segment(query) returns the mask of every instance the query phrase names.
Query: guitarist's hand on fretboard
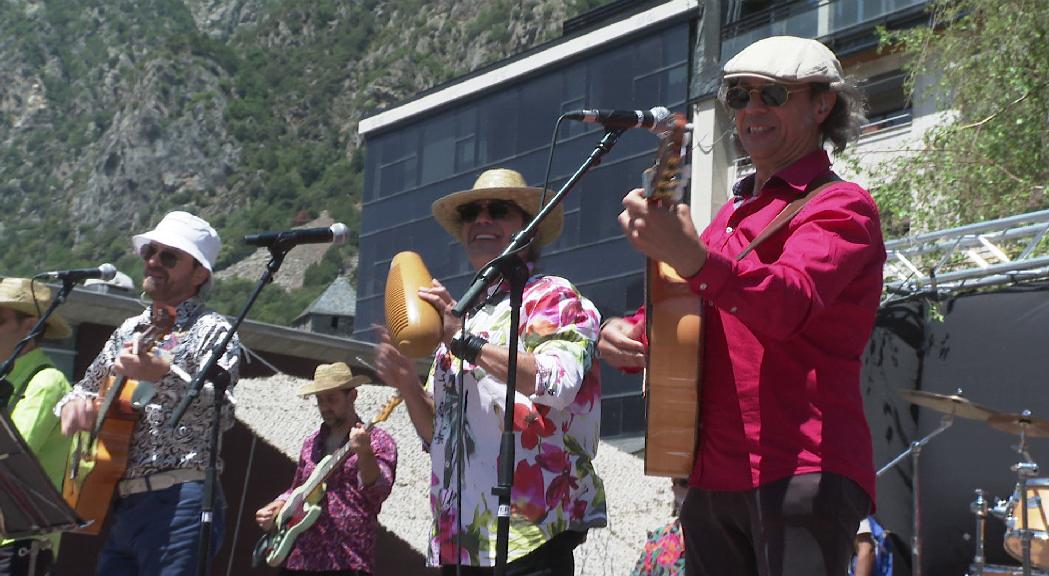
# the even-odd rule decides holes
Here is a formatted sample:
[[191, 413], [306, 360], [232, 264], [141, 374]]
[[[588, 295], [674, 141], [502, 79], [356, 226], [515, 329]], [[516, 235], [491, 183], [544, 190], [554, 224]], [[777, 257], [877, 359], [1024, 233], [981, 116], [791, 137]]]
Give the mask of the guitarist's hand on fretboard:
[[707, 252], [692, 221], [688, 206], [684, 204], [677, 204], [669, 208], [653, 202], [645, 197], [642, 189], [634, 189], [623, 198], [624, 211], [619, 214], [619, 222], [627, 238], [635, 249], [654, 260], [665, 262], [674, 268], [682, 278], [688, 278], [696, 274], [705, 263]]

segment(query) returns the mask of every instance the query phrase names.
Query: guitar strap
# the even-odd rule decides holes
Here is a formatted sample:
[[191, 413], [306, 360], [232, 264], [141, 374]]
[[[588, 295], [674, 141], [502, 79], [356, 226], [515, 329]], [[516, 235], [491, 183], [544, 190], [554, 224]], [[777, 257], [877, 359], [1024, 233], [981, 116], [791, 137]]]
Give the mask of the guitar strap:
[[813, 198], [832, 184], [843, 180], [832, 171], [829, 171], [813, 179], [807, 186], [804, 195], [790, 202], [750, 243], [744, 250], [737, 255], [736, 260], [741, 260], [763, 242], [783, 227]]

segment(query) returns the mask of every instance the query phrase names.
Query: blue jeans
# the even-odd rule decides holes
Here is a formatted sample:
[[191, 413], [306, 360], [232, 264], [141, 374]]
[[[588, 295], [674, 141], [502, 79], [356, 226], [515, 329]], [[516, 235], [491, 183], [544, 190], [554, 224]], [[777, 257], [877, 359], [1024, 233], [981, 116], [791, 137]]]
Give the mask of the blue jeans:
[[[178, 484], [164, 490], [144, 492], [117, 499], [112, 512], [112, 523], [109, 535], [100, 555], [96, 574], [108, 576], [192, 576], [196, 571], [198, 540], [203, 493], [203, 481]], [[220, 546], [224, 530], [225, 503], [220, 487], [216, 486], [209, 559], [213, 558]]]

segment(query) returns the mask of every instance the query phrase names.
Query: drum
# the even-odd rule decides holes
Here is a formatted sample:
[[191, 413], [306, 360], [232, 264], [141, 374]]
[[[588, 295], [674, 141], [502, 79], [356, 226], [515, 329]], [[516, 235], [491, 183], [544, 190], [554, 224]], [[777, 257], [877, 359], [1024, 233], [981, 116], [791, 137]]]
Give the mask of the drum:
[[[980, 568], [973, 566], [970, 567], [968, 574], [972, 576], [1022, 576], [1023, 572], [1022, 568], [1018, 566], [1008, 566], [1004, 565], [988, 564]], [[1046, 576], [1046, 573], [1040, 570], [1032, 570], [1032, 576]]]
[[[1049, 478], [1035, 478], [1027, 481], [1028, 529], [1032, 532], [1031, 547], [1031, 565], [1040, 568], [1049, 568]], [[1022, 562], [1023, 555], [1022, 544], [1022, 501], [1018, 484], [1008, 504], [1008, 515], [1006, 519], [1006, 531], [1004, 539], [1004, 547], [1011, 556]]]

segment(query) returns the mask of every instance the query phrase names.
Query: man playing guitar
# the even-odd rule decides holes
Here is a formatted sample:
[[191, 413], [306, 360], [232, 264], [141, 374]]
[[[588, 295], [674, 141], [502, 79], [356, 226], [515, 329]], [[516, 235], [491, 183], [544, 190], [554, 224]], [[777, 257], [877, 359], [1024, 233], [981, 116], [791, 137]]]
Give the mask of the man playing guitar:
[[[212, 269], [220, 249], [220, 237], [207, 222], [186, 212], [171, 212], [151, 231], [134, 236], [131, 243], [144, 262], [143, 291], [153, 301], [144, 313], [128, 319], [115, 331], [74, 389], [56, 407], [65, 435], [95, 429], [99, 411], [97, 396], [109, 377], [116, 375], [139, 381], [140, 399], [141, 409], [130, 438], [126, 470], [116, 486], [109, 533], [97, 566], [97, 574], [178, 576], [194, 574], [206, 466], [209, 458], [209, 435], [212, 419], [214, 390], [209, 382], [185, 413], [174, 432], [167, 430], [168, 421], [187, 389], [192, 376], [206, 363], [209, 352], [231, 327], [220, 314], [206, 310], [202, 299], [211, 285]], [[153, 332], [155, 312], [162, 308], [172, 308], [171, 331], [158, 338], [155, 349], [138, 346], [141, 334]], [[230, 389], [237, 383], [240, 345], [235, 336], [217, 364], [230, 372]], [[218, 550], [224, 527], [224, 504], [220, 487], [216, 486], [211, 554]], [[232, 409], [222, 415], [225, 430], [233, 425]]]
[[[671, 211], [650, 204], [638, 190], [625, 196], [619, 222], [632, 246], [650, 258], [669, 264], [705, 304], [699, 446], [681, 514], [688, 574], [749, 576], [838, 575], [846, 572], [859, 522], [867, 515], [875, 495], [872, 446], [860, 392], [861, 357], [873, 328], [882, 288], [882, 267], [886, 257], [877, 208], [867, 190], [834, 177], [824, 145], [828, 140], [839, 153], [856, 136], [863, 121], [862, 95], [844, 76], [840, 63], [828, 48], [814, 39], [774, 37], [757, 41], [727, 62], [719, 98], [734, 119], [737, 139], [749, 155], [757, 172], [735, 183], [734, 196], [702, 233], [696, 233], [686, 205]], [[644, 310], [635, 317], [608, 320], [602, 329], [599, 350], [606, 361], [619, 368], [645, 367]]]
[[[256, 513], [256, 521], [265, 531], [273, 530], [278, 516], [289, 518], [279, 527], [284, 531], [312, 506], [320, 506], [320, 515], [291, 544], [281, 574], [317, 574], [353, 576], [372, 574], [379, 511], [384, 501], [390, 494], [395, 476], [397, 452], [393, 438], [382, 429], [365, 427], [356, 412], [357, 387], [368, 380], [362, 376], [354, 376], [347, 365], [341, 363], [318, 365], [314, 381], [303, 385], [298, 391], [299, 396], [314, 395], [323, 424], [304, 441], [292, 487]], [[324, 473], [319, 467], [328, 464], [324, 457], [335, 456], [335, 465], [318, 485], [322, 495], [310, 495], [311, 480]], [[292, 506], [280, 515], [288, 503]], [[348, 448], [351, 454], [339, 453]], [[288, 544], [274, 543], [278, 548]]]

